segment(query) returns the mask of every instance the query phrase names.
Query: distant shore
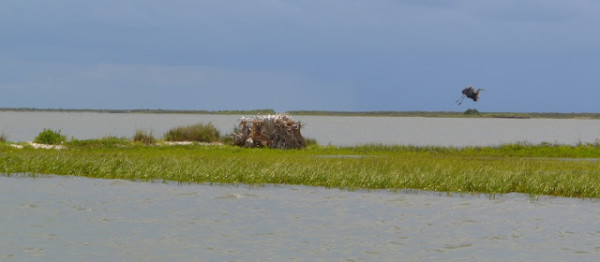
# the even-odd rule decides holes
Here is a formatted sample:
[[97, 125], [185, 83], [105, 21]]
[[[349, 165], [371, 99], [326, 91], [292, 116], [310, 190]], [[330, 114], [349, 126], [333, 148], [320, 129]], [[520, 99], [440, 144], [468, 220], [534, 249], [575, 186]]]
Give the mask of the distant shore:
[[[551, 112], [479, 112], [473, 109], [469, 109], [463, 112], [457, 111], [330, 111], [308, 110], [295, 110], [284, 112], [293, 115], [324, 116], [362, 116], [385, 117], [430, 117], [453, 118], [507, 118], [520, 119], [537, 118], [560, 119], [600, 119], [600, 113], [573, 113]], [[49, 108], [45, 109], [41, 108], [0, 108], [0, 112], [82, 112], [105, 113], [119, 113], [174, 114], [208, 114], [241, 115], [276, 114], [276, 110], [270, 109], [238, 110], [190, 110], [144, 109], [61, 109]]]

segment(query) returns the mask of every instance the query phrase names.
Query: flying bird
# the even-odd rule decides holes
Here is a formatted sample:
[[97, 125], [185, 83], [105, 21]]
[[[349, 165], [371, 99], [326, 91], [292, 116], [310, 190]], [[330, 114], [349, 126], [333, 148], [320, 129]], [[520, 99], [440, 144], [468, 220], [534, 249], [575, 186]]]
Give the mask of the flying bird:
[[484, 91], [486, 89], [476, 89], [476, 90], [471, 86], [473, 85], [468, 85], [464, 90], [463, 88], [462, 93], [463, 95], [455, 102], [459, 105], [461, 105], [465, 97], [467, 97], [471, 99], [476, 102], [479, 100], [480, 96], [480, 91]]

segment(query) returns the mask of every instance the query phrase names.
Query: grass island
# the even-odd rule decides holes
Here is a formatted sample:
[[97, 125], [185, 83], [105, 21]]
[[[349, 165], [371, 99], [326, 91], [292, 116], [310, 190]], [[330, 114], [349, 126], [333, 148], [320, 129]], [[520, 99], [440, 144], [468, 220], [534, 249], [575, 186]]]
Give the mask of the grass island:
[[[110, 137], [88, 140], [68, 139], [49, 130], [44, 130], [40, 135], [42, 144], [10, 143], [6, 137], [0, 136], [0, 172], [9, 175], [17, 173], [67, 175], [112, 179], [124, 179], [138, 181], [175, 181], [180, 183], [241, 184], [259, 185], [268, 184], [282, 184], [316, 186], [350, 190], [367, 189], [383, 189], [390, 190], [417, 189], [441, 192], [448, 192], [498, 194], [515, 192], [527, 194], [585, 198], [600, 198], [600, 142], [571, 145], [564, 145], [548, 143], [534, 144], [520, 143], [486, 147], [451, 147], [384, 145], [365, 145], [349, 147], [321, 146], [312, 141], [305, 148], [289, 150], [262, 148], [244, 148], [231, 145], [226, 136], [221, 137], [211, 124], [171, 129], [162, 141], [143, 131], [136, 132], [133, 139]], [[483, 117], [600, 118], [600, 114], [580, 114], [527, 113], [506, 115], [495, 113], [479, 113], [473, 114], [434, 112], [334, 112], [296, 111], [296, 115], [396, 116], [445, 117]], [[185, 134], [191, 134], [209, 141], [197, 142], [173, 143], [169, 141], [170, 137], [180, 137]], [[271, 109], [247, 111], [194, 112], [227, 114], [250, 113], [275, 113]], [[140, 110], [133, 113], [158, 113], [153, 111]], [[159, 112], [164, 113], [181, 113], [176, 111]], [[27, 109], [2, 109], [7, 110], [31, 110]], [[132, 113], [118, 111], [109, 113]]]
[[284, 184], [319, 186], [352, 190], [363, 189], [385, 189], [389, 190], [418, 189], [445, 192], [466, 192], [496, 194], [515, 192], [528, 194], [588, 198], [600, 198], [600, 144], [583, 144], [572, 146], [548, 144], [531, 145], [523, 144], [513, 144], [494, 147], [467, 147], [461, 148], [370, 145], [351, 147], [340, 147], [311, 145], [304, 149], [290, 150], [259, 148], [242, 148], [228, 145], [195, 143], [186, 145], [148, 144], [117, 138], [103, 138], [94, 140], [79, 140], [62, 143], [60, 149], [41, 149], [25, 144], [0, 143], [0, 173], [10, 174], [19, 173], [69, 175], [111, 179], [123, 179], [139, 181], [176, 181], [181, 183]]

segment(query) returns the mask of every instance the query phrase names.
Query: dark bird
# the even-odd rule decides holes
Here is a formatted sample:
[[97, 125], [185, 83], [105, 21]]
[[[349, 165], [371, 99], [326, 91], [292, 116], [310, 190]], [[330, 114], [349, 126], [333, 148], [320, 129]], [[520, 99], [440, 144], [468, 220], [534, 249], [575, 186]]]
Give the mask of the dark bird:
[[472, 86], [471, 84], [464, 89], [462, 91], [463, 96], [456, 101], [457, 104], [458, 102], [458, 105], [462, 104], [463, 101], [466, 96], [476, 102], [479, 100], [480, 96], [480, 91], [484, 91], [486, 89], [477, 89], [475, 90]]

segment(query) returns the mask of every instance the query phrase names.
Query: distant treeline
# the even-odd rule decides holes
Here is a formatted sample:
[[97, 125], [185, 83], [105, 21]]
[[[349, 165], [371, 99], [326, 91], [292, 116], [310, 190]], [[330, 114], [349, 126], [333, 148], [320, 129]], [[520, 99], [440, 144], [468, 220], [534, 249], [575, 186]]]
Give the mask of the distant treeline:
[[449, 111], [355, 111], [357, 112], [349, 111], [289, 111], [287, 112], [293, 115], [313, 115], [336, 116], [377, 116], [400, 117], [452, 117], [487, 118], [516, 118], [520, 119], [535, 118], [573, 118], [596, 119], [600, 119], [600, 113], [566, 113], [550, 112], [546, 113], [536, 112], [525, 113], [503, 112], [479, 112], [473, 109], [469, 109], [465, 112]]
[[[321, 116], [376, 116], [399, 117], [448, 117], [491, 118], [516, 118], [520, 119], [535, 118], [569, 118], [592, 119], [600, 119], [600, 113], [570, 113], [548, 112], [532, 112], [526, 113], [504, 112], [479, 112], [474, 109], [469, 109], [463, 112], [453, 111], [334, 111], [300, 110], [289, 111], [285, 112], [294, 115]], [[144, 109], [60, 109], [20, 108], [0, 108], [0, 111], [31, 112], [86, 112], [109, 113], [147, 113], [170, 114], [213, 114], [236, 115], [259, 115], [278, 114], [274, 109], [233, 110], [190, 110]]]
[[0, 108], [0, 111], [25, 112], [84, 112], [107, 113], [140, 113], [163, 114], [235, 114], [233, 115], [242, 114], [246, 115], [269, 114], [276, 114], [276, 111], [272, 109], [264, 109], [242, 110], [177, 110], [155, 109], [61, 109], [56, 109], [50, 108], [46, 109], [34, 108]]

